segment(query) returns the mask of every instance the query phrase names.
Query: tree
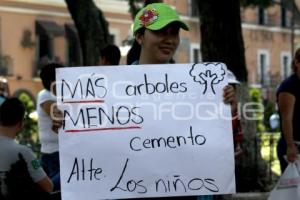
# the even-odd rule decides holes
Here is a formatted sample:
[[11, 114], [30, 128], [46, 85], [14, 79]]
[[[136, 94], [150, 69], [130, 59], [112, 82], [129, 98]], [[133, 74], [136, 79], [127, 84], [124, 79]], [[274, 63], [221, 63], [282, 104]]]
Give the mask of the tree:
[[203, 61], [208, 62], [221, 62], [225, 63], [230, 70], [234, 72], [238, 79], [245, 82], [247, 81], [247, 75], [244, 51], [244, 46], [241, 28], [240, 7], [239, 1], [233, 0], [224, 1], [212, 0], [200, 0], [202, 1], [197, 1], [200, 15], [199, 15], [201, 34], [201, 48]]
[[29, 146], [33, 151], [39, 155], [40, 149], [40, 144], [38, 140], [37, 141], [38, 135], [37, 117], [35, 120], [31, 115], [35, 110], [35, 102], [33, 101], [33, 97], [28, 93], [25, 91], [16, 94], [16, 96], [21, 100], [25, 107], [26, 113], [27, 113], [25, 117], [26, 118], [23, 129], [22, 129], [21, 133], [17, 135], [17, 140], [22, 144]]
[[109, 38], [108, 23], [105, 19], [103, 14], [101, 10], [97, 8], [93, 1], [94, 0], [65, 0], [69, 11], [75, 24], [76, 28], [78, 32], [80, 43], [82, 51], [83, 61], [83, 65], [87, 66], [96, 65], [99, 63], [100, 53], [100, 49], [105, 46], [109, 42]]
[[[206, 63], [200, 64], [198, 63], [193, 65], [191, 71], [190, 70], [190, 75], [193, 77], [194, 81], [205, 86], [204, 90], [203, 90], [202, 94], [211, 93], [215, 94], [214, 85], [217, 84], [223, 80], [224, 80], [225, 74], [226, 74], [224, 65], [220, 63], [216, 63], [214, 64], [210, 63]], [[220, 69], [215, 72], [216, 73], [212, 73], [214, 68]]]

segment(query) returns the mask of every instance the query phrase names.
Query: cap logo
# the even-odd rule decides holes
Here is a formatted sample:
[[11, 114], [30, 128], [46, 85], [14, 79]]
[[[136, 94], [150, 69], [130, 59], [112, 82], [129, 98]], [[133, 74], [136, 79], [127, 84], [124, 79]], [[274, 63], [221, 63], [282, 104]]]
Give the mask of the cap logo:
[[158, 20], [159, 15], [156, 9], [152, 7], [151, 9], [151, 7], [146, 9], [145, 9], [144, 13], [140, 16], [139, 21], [140, 19], [140, 24], [141, 26], [146, 27], [152, 24], [153, 23]]

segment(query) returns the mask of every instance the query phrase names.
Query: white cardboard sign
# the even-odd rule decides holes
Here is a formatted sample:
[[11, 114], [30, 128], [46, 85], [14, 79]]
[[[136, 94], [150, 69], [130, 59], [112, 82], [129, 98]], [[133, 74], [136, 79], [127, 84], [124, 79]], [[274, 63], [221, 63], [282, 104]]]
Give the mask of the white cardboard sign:
[[235, 193], [234, 159], [230, 107], [223, 103], [223, 88], [227, 85], [226, 66], [221, 63], [199, 63], [193, 64], [120, 66], [108, 67], [78, 67], [57, 69], [56, 73], [58, 106], [64, 115], [64, 123], [59, 132], [61, 178], [62, 196], [64, 200], [88, 200], [134, 198], [217, 194]]

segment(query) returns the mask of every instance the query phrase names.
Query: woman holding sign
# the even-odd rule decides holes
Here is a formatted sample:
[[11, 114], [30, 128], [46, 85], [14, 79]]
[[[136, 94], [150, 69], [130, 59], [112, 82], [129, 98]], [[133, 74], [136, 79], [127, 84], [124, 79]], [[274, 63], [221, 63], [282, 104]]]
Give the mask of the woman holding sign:
[[[171, 63], [173, 57], [178, 47], [180, 40], [179, 32], [181, 28], [187, 31], [189, 30], [188, 26], [180, 19], [176, 11], [166, 4], [162, 3], [155, 3], [148, 5], [139, 11], [134, 20], [133, 33], [136, 40], [141, 47], [140, 55], [138, 60], [132, 63], [136, 65], [141, 64], [166, 64]], [[234, 90], [232, 86], [228, 86], [224, 88], [224, 95], [223, 95], [225, 103], [231, 103], [235, 101], [235, 94]], [[173, 197], [173, 199], [198, 199], [195, 195], [194, 197]], [[60, 127], [62, 122], [58, 120], [53, 122], [56, 126]], [[197, 197], [203, 199], [201, 198], [207, 197], [206, 199], [212, 198], [210, 196]], [[164, 198], [154, 198], [157, 199], [166, 199]], [[55, 115], [59, 116], [59, 112], [56, 115]]]

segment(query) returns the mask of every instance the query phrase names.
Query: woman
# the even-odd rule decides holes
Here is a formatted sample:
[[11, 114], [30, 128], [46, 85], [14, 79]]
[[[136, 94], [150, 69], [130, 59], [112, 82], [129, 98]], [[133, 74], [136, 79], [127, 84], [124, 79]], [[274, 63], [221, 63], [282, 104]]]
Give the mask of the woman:
[[55, 91], [52, 84], [55, 82], [55, 69], [58, 68], [63, 67], [61, 64], [52, 63], [44, 66], [41, 71], [40, 76], [44, 87], [45, 88], [38, 93], [37, 102], [38, 124], [39, 133], [39, 137], [41, 145], [41, 151], [42, 155], [41, 158], [41, 163], [47, 174], [52, 180], [54, 184], [54, 191], [60, 190], [60, 179], [59, 152], [58, 137], [57, 133], [53, 131], [52, 126], [51, 114], [51, 110], [53, 106], [56, 102]]
[[[300, 146], [300, 125], [299, 121], [300, 117], [300, 49], [297, 49], [292, 64], [293, 74], [281, 83], [277, 91], [277, 100], [280, 118], [281, 126], [281, 138], [278, 143], [277, 150], [278, 157], [280, 162], [281, 170], [283, 172], [287, 166], [287, 162], [294, 162], [297, 158], [299, 152]], [[288, 155], [285, 160], [284, 155]]]
[[[179, 32], [180, 34], [180, 29], [189, 30], [188, 26], [180, 19], [176, 11], [166, 4], [160, 3], [153, 3], [155, 4], [150, 4], [142, 9], [136, 16], [134, 22], [133, 33], [137, 42], [139, 43], [141, 47], [139, 60], [134, 62], [133, 64], [164, 64], [171, 63], [175, 53], [179, 45], [180, 39]], [[224, 88], [224, 103], [233, 103], [235, 100], [235, 94], [234, 90], [232, 86], [228, 86]], [[214, 198], [211, 196], [200, 196], [198, 197], [173, 197], [173, 199], [197, 199], [202, 200], [206, 199], [209, 200]], [[164, 197], [159, 199], [165, 199]]]
[[[162, 3], [155, 3], [148, 5], [139, 11], [135, 18], [133, 29], [133, 32], [135, 39], [141, 47], [140, 52], [139, 59], [134, 62], [133, 65], [144, 64], [166, 64], [171, 63], [175, 53], [179, 45], [180, 39], [179, 33], [180, 29], [189, 30], [188, 26], [180, 19], [176, 11], [166, 4]], [[226, 86], [224, 89], [224, 95], [223, 95], [225, 103], [230, 103], [235, 101], [235, 94], [234, 90], [232, 86]], [[63, 115], [56, 109], [54, 113], [58, 120], [53, 119], [53, 125], [60, 128], [62, 121], [58, 119]], [[172, 199], [195, 199], [198, 197], [174, 197]], [[164, 198], [154, 198], [157, 199], [166, 199]], [[208, 197], [207, 195], [202, 197]]]

